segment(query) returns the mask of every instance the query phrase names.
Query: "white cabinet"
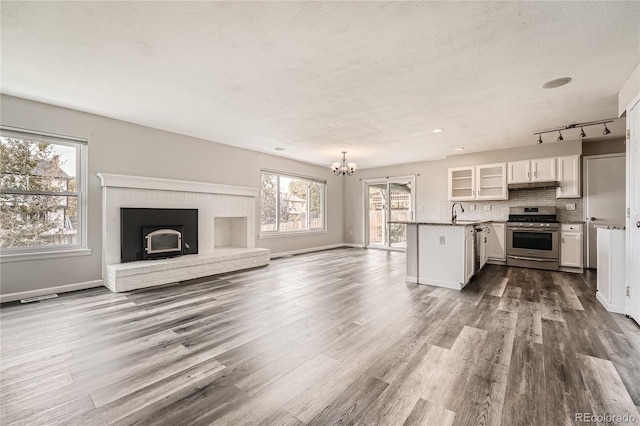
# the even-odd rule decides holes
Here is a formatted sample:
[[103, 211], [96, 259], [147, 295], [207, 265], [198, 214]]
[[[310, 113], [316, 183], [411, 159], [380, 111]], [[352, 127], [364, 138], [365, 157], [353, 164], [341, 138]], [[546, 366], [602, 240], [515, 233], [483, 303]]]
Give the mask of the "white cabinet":
[[508, 194], [506, 180], [506, 163], [484, 165], [453, 168], [449, 168], [449, 200], [454, 201], [487, 200], [504, 200], [508, 199]]
[[582, 224], [562, 224], [560, 234], [561, 238], [560, 251], [560, 267], [577, 268], [583, 268], [583, 252], [582, 229]]
[[475, 232], [472, 226], [467, 226], [469, 227], [465, 227], [465, 280], [465, 284], [469, 282], [469, 281], [475, 273], [474, 269], [475, 265]]
[[486, 249], [488, 261], [503, 263], [506, 261], [506, 250], [505, 246], [506, 232], [506, 223], [493, 223], [489, 225], [489, 232], [487, 236], [487, 242]]
[[456, 201], [475, 200], [475, 166], [451, 168], [449, 170], [449, 200]]
[[508, 183], [524, 183], [542, 181], [553, 181], [557, 180], [556, 167], [556, 158], [543, 158], [545, 159], [540, 159], [517, 161], [508, 163]]
[[506, 179], [506, 163], [498, 163], [496, 164], [481, 165], [475, 167], [476, 175], [476, 200], [504, 200], [508, 199], [508, 195]]
[[489, 233], [489, 227], [486, 225], [479, 225], [482, 227], [478, 227], [476, 233], [476, 254], [478, 270], [474, 272], [477, 273], [486, 265], [488, 259], [487, 256], [487, 243], [488, 241], [487, 236]]
[[597, 289], [596, 298], [608, 311], [623, 314], [625, 305], [625, 286], [626, 282], [625, 277], [625, 231], [618, 229], [607, 229], [599, 228], [597, 231]]
[[580, 155], [575, 156], [558, 157], [557, 161], [558, 173], [558, 180], [560, 185], [557, 189], [556, 198], [579, 198], [581, 195], [581, 190]]
[[523, 160], [525, 161], [508, 162], [508, 183], [525, 183], [531, 181], [531, 175], [530, 171], [531, 167], [531, 160]]
[[537, 159], [531, 160], [531, 182], [542, 181], [553, 181], [557, 180], [556, 169], [556, 158], [547, 158], [543, 159]]

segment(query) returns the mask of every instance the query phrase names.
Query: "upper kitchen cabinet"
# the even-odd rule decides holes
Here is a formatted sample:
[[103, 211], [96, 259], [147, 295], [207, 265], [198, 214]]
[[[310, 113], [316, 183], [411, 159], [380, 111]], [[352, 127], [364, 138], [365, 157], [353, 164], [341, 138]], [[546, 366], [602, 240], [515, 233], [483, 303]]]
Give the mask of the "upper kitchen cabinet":
[[557, 189], [557, 198], [579, 198], [581, 195], [581, 189], [580, 156], [578, 155], [557, 158], [558, 174], [559, 187]]
[[508, 162], [508, 183], [525, 183], [531, 181], [531, 160], [522, 160], [524, 161]]
[[556, 167], [556, 158], [547, 158], [543, 159], [537, 159], [531, 160], [531, 169], [532, 175], [531, 180], [532, 182], [543, 181], [553, 181], [557, 180]]
[[508, 196], [506, 174], [506, 163], [493, 164], [476, 166], [476, 199], [481, 200], [507, 200]]
[[451, 168], [448, 170], [449, 175], [449, 199], [457, 201], [474, 200], [476, 195], [475, 190], [475, 166]]
[[556, 167], [556, 158], [543, 158], [545, 159], [540, 159], [517, 161], [508, 163], [508, 184], [549, 181], [553, 181], [557, 180]]
[[449, 168], [449, 200], [454, 201], [487, 200], [504, 200], [508, 199], [508, 194], [506, 180], [506, 163], [493, 164], [453, 168]]

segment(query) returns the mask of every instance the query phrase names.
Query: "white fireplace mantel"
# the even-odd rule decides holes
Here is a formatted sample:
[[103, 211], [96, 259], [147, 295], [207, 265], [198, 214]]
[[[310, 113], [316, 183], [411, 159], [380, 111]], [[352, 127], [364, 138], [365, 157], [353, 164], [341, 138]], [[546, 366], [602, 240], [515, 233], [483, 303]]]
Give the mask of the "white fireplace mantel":
[[209, 183], [167, 179], [103, 173], [96, 173], [101, 180], [101, 187], [112, 187], [159, 190], [167, 191], [190, 192], [245, 196], [256, 197], [258, 194], [258, 189], [253, 188]]
[[[99, 173], [102, 189], [102, 259], [104, 285], [115, 292], [125, 291], [176, 282], [269, 264], [269, 249], [255, 248], [256, 199], [260, 191], [253, 188], [158, 178]], [[198, 254], [158, 260], [121, 263], [120, 248], [120, 232], [121, 208], [181, 208], [198, 209]]]

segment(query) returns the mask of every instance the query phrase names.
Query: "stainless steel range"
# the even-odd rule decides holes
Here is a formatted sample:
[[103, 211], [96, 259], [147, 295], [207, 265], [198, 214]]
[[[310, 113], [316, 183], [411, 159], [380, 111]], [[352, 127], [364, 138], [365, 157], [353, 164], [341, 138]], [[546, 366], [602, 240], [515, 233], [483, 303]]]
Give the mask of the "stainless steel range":
[[511, 207], [507, 227], [507, 265], [512, 266], [551, 270], [559, 270], [559, 225], [555, 207]]

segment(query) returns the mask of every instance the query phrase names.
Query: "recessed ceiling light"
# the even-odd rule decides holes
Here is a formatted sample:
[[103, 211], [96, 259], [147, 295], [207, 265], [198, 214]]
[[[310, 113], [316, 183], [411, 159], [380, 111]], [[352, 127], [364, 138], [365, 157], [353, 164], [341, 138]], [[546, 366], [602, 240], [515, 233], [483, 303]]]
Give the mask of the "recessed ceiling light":
[[282, 147], [276, 147], [275, 150], [278, 151], [283, 151], [286, 149]]
[[440, 128], [436, 128], [431, 131], [434, 133], [439, 133], [443, 131], [445, 129]]
[[564, 78], [559, 78], [548, 81], [541, 86], [546, 89], [550, 89], [560, 87], [565, 85], [571, 82], [572, 80], [571, 78], [567, 77], [562, 77]]
[[462, 147], [457, 147], [456, 146], [455, 151], [462, 151], [466, 148]]

